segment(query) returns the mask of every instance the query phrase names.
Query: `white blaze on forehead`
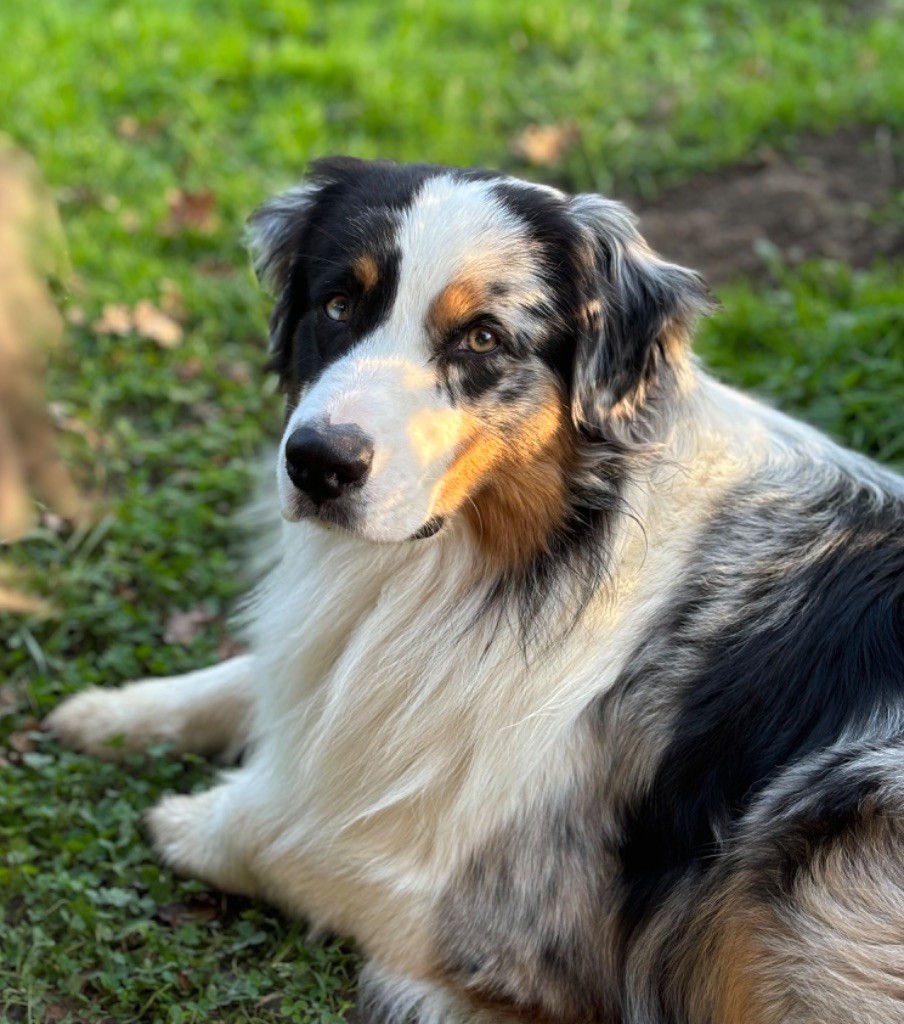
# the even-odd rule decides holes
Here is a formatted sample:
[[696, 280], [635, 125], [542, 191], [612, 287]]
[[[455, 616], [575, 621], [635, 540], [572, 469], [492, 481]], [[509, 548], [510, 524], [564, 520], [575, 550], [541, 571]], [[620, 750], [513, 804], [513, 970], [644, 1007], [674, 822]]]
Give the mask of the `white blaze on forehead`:
[[[409, 208], [402, 212], [396, 240], [401, 257], [397, 295], [390, 315], [388, 337], [400, 342], [401, 333], [409, 344], [420, 342], [421, 353], [426, 342], [424, 327], [431, 304], [446, 287], [462, 277], [487, 284], [505, 283], [520, 304], [528, 304], [541, 296], [542, 288], [538, 273], [539, 249], [522, 220], [505, 206], [494, 191], [498, 182], [457, 180], [453, 176], [443, 175], [427, 181]], [[405, 354], [417, 358], [415, 350]]]

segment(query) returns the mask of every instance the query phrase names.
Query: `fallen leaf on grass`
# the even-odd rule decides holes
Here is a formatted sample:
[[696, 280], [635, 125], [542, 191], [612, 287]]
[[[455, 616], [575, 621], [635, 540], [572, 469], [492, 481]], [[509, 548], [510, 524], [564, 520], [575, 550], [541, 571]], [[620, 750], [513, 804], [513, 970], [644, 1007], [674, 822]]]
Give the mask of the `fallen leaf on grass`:
[[140, 300], [135, 307], [133, 317], [134, 326], [137, 334], [154, 341], [162, 347], [167, 348], [173, 348], [179, 345], [183, 339], [184, 333], [182, 327], [173, 317], [159, 309], [148, 300]]
[[84, 1009], [79, 1004], [72, 1000], [65, 1000], [61, 1002], [44, 1003], [41, 1013], [42, 1024], [60, 1024], [63, 1020], [77, 1021], [86, 1019], [79, 1014]]
[[206, 607], [199, 606], [189, 610], [172, 614], [167, 620], [164, 633], [164, 642], [171, 644], [177, 643], [187, 647], [203, 632], [205, 627], [215, 620], [216, 616]]
[[12, 733], [8, 739], [8, 747], [13, 751], [20, 754], [34, 752], [36, 749], [36, 743], [27, 731], [18, 731]]
[[136, 138], [140, 130], [140, 123], [135, 116], [125, 115], [118, 118], [115, 125], [117, 134], [124, 139], [132, 139]]
[[124, 336], [134, 333], [141, 337], [154, 341], [163, 348], [174, 348], [182, 342], [184, 335], [183, 329], [175, 317], [154, 305], [150, 300], [141, 300], [131, 309], [125, 304], [107, 304], [103, 308], [101, 317], [93, 322], [92, 329], [95, 334], [109, 334]]
[[199, 893], [186, 902], [176, 902], [162, 905], [157, 907], [154, 915], [157, 920], [173, 928], [177, 928], [188, 923], [208, 923], [219, 918], [221, 909], [221, 900], [209, 894]]
[[247, 644], [235, 638], [227, 636], [222, 639], [216, 650], [215, 655], [219, 661], [224, 661], [242, 654], [247, 653], [249, 649]]
[[5, 683], [0, 685], [0, 718], [16, 713], [24, 701], [24, 696], [13, 684]]
[[192, 192], [181, 189], [169, 189], [166, 194], [168, 216], [159, 226], [160, 232], [165, 235], [174, 235], [190, 230], [203, 234], [212, 234], [218, 226], [218, 219], [216, 213], [216, 198], [213, 190], [207, 189], [197, 192]]
[[143, 121], [132, 115], [122, 115], [115, 120], [115, 130], [118, 136], [126, 141], [146, 140], [158, 136], [166, 125], [166, 119], [159, 115]]
[[81, 306], [74, 305], [66, 308], [65, 313], [66, 322], [75, 327], [81, 327], [85, 325], [87, 321], [87, 317], [85, 311]]
[[33, 615], [48, 617], [53, 614], [53, 607], [46, 602], [25, 593], [19, 592], [0, 586], [0, 612], [21, 615]]
[[224, 278], [232, 276], [236, 271], [235, 266], [223, 260], [212, 258], [206, 258], [198, 261], [195, 265], [195, 269], [202, 276], [217, 278]]
[[217, 373], [237, 383], [245, 385], [252, 383], [254, 376], [251, 366], [244, 362], [219, 362], [216, 366]]
[[564, 156], [581, 139], [580, 127], [573, 120], [559, 124], [530, 124], [512, 141], [512, 149], [515, 154], [534, 166], [553, 167], [561, 163]]
[[180, 380], [187, 381], [194, 380], [201, 376], [204, 371], [205, 365], [203, 360], [198, 357], [192, 357], [176, 366], [175, 371]]
[[126, 209], [121, 212], [119, 216], [119, 222], [121, 227], [129, 234], [134, 234], [141, 228], [141, 220], [139, 214], [135, 211], [131, 209]]
[[101, 317], [92, 323], [92, 329], [95, 334], [113, 334], [123, 336], [129, 335], [133, 328], [133, 318], [130, 308], [123, 304], [107, 304], [103, 307]]
[[284, 992], [273, 992], [258, 999], [254, 1006], [258, 1009], [268, 1009], [272, 1006], [280, 1001], [284, 998]]

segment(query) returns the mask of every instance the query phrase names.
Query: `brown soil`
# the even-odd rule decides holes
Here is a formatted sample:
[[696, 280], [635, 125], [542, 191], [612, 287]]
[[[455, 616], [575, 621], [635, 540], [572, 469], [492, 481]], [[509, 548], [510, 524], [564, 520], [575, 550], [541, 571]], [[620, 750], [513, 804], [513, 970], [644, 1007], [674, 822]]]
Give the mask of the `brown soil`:
[[752, 158], [721, 171], [700, 176], [663, 193], [653, 202], [626, 200], [641, 217], [641, 229], [651, 245], [669, 259], [699, 269], [714, 284], [741, 275], [765, 277], [767, 265], [758, 251], [764, 240], [773, 245], [789, 265], [814, 257], [834, 258], [862, 268], [878, 258], [904, 258], [904, 227], [899, 218], [881, 216], [897, 191], [904, 189], [904, 156], [899, 142], [886, 127], [845, 129], [828, 136], [801, 136], [788, 151], [760, 150]]

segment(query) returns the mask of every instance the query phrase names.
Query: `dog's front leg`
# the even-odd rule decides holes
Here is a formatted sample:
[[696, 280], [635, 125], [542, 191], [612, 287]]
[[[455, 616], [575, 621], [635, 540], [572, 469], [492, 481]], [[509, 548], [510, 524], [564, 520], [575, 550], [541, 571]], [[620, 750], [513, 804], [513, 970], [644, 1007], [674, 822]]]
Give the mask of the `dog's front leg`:
[[152, 743], [169, 742], [177, 753], [238, 755], [247, 739], [254, 679], [252, 655], [241, 655], [205, 669], [178, 676], [135, 682], [116, 689], [90, 688], [67, 699], [48, 716], [45, 723], [66, 745], [109, 760], [119, 760], [126, 754], [146, 750]]

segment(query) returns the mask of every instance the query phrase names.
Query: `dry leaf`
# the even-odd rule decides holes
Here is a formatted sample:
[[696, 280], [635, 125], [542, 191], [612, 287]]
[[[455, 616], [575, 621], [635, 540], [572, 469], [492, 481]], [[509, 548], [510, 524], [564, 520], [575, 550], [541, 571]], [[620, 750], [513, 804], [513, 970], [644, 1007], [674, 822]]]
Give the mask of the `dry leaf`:
[[235, 272], [236, 268], [231, 264], [223, 260], [212, 258], [206, 258], [199, 261], [195, 264], [195, 268], [198, 273], [203, 276], [217, 278], [226, 278], [232, 276]]
[[175, 371], [180, 380], [186, 381], [197, 379], [204, 372], [204, 361], [198, 357], [192, 357], [176, 366]]
[[167, 348], [173, 348], [179, 345], [183, 339], [184, 333], [179, 323], [148, 300], [140, 300], [134, 308], [133, 321], [136, 332], [141, 336], [154, 341], [162, 347]]
[[30, 753], [36, 751], [36, 743], [29, 733], [23, 730], [14, 732], [8, 737], [8, 745], [10, 749], [20, 754], [25, 753]]
[[258, 999], [255, 1005], [257, 1009], [267, 1009], [271, 1007], [276, 1003], [283, 999], [285, 994], [282, 992], [277, 991], [268, 994]]
[[95, 334], [114, 334], [122, 336], [128, 335], [133, 330], [133, 317], [130, 308], [123, 304], [107, 304], [103, 307], [101, 317], [92, 323], [92, 329]]
[[16, 713], [21, 705], [24, 703], [24, 695], [12, 684], [7, 683], [5, 684], [0, 684], [0, 718]]
[[219, 644], [216, 650], [216, 656], [218, 660], [224, 661], [237, 656], [248, 652], [248, 645], [232, 637], [226, 636]]
[[580, 140], [580, 130], [576, 122], [569, 121], [561, 124], [552, 124], [546, 125], [534, 124], [528, 125], [512, 143], [512, 149], [515, 154], [534, 166], [553, 167], [561, 163], [564, 156]]
[[114, 594], [121, 600], [128, 603], [133, 603], [138, 599], [139, 595], [138, 591], [131, 585], [121, 582], [117, 582], [114, 586]]
[[221, 908], [221, 901], [217, 897], [203, 893], [198, 893], [190, 898], [187, 902], [176, 902], [158, 906], [154, 916], [162, 923], [174, 928], [178, 928], [187, 923], [208, 923], [215, 920], [220, 916]]
[[249, 384], [253, 381], [254, 377], [253, 371], [247, 363], [241, 362], [236, 363], [218, 364], [217, 369], [222, 375], [237, 383], [245, 385]]
[[125, 115], [118, 118], [116, 122], [116, 131], [119, 136], [124, 139], [134, 139], [138, 136], [140, 129], [140, 123], [135, 116]]
[[33, 615], [47, 617], [53, 614], [53, 607], [46, 602], [31, 595], [0, 586], [0, 613], [5, 613], [21, 615]]
[[216, 617], [205, 607], [199, 606], [187, 611], [174, 613], [167, 619], [164, 635], [164, 642], [172, 644], [177, 643], [188, 647], [204, 630], [207, 625], [214, 621]]
[[166, 194], [166, 200], [169, 212], [168, 216], [160, 226], [161, 233], [170, 235], [192, 230], [202, 234], [212, 234], [219, 224], [216, 213], [216, 196], [210, 188], [197, 192], [190, 192], [180, 189], [171, 189]]
[[82, 1007], [73, 1000], [66, 999], [60, 1002], [45, 1003], [41, 1012], [41, 1019], [44, 1024], [56, 1024], [68, 1018], [75, 1021], [85, 1019], [79, 1015]]
[[121, 212], [119, 218], [119, 222], [124, 231], [130, 234], [134, 234], [141, 228], [141, 220], [137, 212], [131, 209], [126, 209]]

